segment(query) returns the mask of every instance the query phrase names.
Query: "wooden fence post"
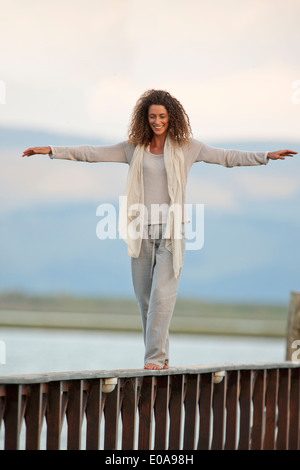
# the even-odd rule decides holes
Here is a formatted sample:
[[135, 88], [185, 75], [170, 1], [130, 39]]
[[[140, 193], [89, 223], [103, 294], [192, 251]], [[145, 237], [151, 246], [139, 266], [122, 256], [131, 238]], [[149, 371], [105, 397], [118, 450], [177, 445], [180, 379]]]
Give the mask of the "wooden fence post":
[[293, 360], [293, 352], [295, 358], [296, 356], [300, 363], [300, 349], [297, 357], [297, 350], [300, 346], [300, 293], [292, 292], [290, 297], [290, 301], [288, 317], [287, 333], [286, 342], [286, 360], [289, 361]]

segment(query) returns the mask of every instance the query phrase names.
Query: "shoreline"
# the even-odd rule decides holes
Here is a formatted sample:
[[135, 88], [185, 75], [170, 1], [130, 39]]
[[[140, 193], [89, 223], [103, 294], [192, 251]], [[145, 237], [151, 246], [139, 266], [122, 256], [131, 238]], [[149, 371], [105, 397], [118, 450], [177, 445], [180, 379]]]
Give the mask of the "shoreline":
[[[129, 332], [141, 332], [142, 330], [140, 318], [138, 314], [112, 314], [76, 312], [46, 312], [19, 310], [0, 310], [0, 327], [69, 329], [98, 330]], [[285, 337], [286, 333], [286, 323], [285, 319], [231, 318], [209, 317], [201, 316], [197, 317], [193, 316], [185, 316], [173, 315], [169, 333], [188, 334], [234, 335], [247, 336], [256, 336]]]

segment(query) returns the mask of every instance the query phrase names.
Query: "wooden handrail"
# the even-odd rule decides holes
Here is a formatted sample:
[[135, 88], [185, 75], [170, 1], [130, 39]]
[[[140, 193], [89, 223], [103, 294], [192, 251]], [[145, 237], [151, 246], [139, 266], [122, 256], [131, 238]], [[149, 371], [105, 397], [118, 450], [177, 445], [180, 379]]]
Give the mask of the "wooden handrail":
[[66, 449], [143, 450], [242, 449], [300, 449], [300, 364], [295, 362], [277, 363], [231, 364], [205, 365], [157, 371], [139, 370], [89, 371], [0, 377], [0, 423], [4, 423], [0, 435], [0, 445], [4, 449]]

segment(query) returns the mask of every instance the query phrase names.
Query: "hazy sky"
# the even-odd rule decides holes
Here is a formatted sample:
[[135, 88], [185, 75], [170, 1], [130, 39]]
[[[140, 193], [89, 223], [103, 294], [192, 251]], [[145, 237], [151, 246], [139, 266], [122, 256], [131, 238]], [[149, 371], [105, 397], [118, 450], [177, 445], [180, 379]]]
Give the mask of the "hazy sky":
[[[194, 137], [212, 145], [245, 139], [259, 147], [258, 140], [274, 141], [274, 146], [263, 143], [261, 150], [278, 150], [275, 140], [283, 142], [284, 147], [299, 151], [299, 143], [300, 115], [300, 0], [25, 0], [0, 0], [0, 126], [22, 127], [65, 134], [85, 136], [87, 144], [91, 136], [114, 143], [126, 139], [129, 120], [135, 102], [147, 88], [165, 88], [181, 101], [190, 116]], [[212, 210], [235, 219], [239, 239], [250, 236], [238, 222], [248, 214], [263, 226], [269, 219], [271, 228], [280, 226], [283, 234], [289, 226], [293, 242], [289, 247], [291, 253], [297, 250], [296, 234], [299, 230], [300, 180], [300, 155], [292, 159], [274, 162], [258, 168], [225, 169], [217, 165], [194, 164], [189, 177], [187, 203], [205, 203], [205, 214], [212, 214]], [[0, 221], [6, 229], [11, 216], [18, 221], [18, 211], [51, 204], [92, 202], [96, 205], [114, 200], [124, 193], [128, 166], [104, 163], [99, 165], [52, 160], [46, 155], [21, 158], [23, 149], [17, 134], [14, 144], [8, 151], [0, 141]], [[282, 272], [288, 272], [292, 282], [288, 289], [298, 289], [298, 276], [293, 276], [298, 262], [295, 257], [285, 258], [267, 230], [262, 237], [254, 235], [252, 250], [243, 255], [229, 253], [220, 226], [218, 249], [226, 254], [222, 265], [212, 257], [203, 271], [186, 273], [189, 277], [202, 276], [218, 280], [231, 269], [242, 274], [255, 268], [281, 265], [278, 281]], [[8, 253], [2, 243], [8, 266], [12, 265], [16, 239], [17, 247], [23, 246], [20, 239], [32, 246], [25, 228], [20, 225], [18, 234], [12, 232]], [[27, 263], [26, 249], [20, 258], [20, 264], [29, 275], [35, 264]], [[292, 242], [283, 235], [282, 248]], [[43, 145], [58, 144], [46, 141]], [[32, 142], [31, 146], [43, 144]]]
[[105, 137], [114, 141], [126, 138], [129, 117], [135, 102], [141, 93], [147, 88], [161, 88], [169, 90], [182, 102], [190, 117], [195, 137], [212, 142], [222, 139], [245, 138], [265, 138], [298, 139], [300, 123], [300, 66], [299, 61], [300, 27], [300, 2], [296, 0], [151, 0], [1, 0], [0, 32], [1, 54], [0, 81], [5, 88], [6, 104], [0, 104], [0, 125], [21, 126], [32, 128]]

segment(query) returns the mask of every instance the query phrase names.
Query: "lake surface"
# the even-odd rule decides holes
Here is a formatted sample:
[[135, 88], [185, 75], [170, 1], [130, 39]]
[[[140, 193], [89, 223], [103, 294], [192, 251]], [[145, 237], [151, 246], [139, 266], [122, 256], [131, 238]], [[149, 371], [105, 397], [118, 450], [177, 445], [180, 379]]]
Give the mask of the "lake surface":
[[[69, 371], [98, 370], [133, 369], [143, 368], [144, 347], [141, 333], [135, 333], [103, 331], [51, 329], [17, 328], [0, 328], [0, 375], [21, 374], [30, 374]], [[182, 367], [202, 364], [258, 362], [276, 362], [285, 360], [285, 338], [276, 338], [194, 335], [172, 334], [170, 340], [170, 366]]]

